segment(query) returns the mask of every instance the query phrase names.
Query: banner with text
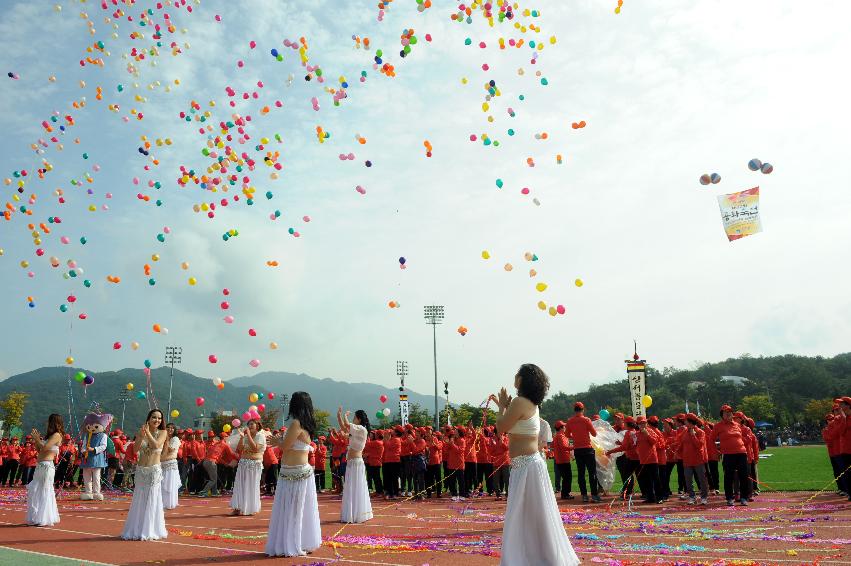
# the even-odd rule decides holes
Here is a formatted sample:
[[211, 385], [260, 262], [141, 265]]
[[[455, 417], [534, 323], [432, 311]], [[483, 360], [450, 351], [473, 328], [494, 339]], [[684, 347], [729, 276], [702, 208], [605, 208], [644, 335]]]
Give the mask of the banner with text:
[[646, 416], [646, 410], [642, 403], [642, 399], [645, 395], [646, 365], [642, 362], [629, 362], [628, 360], [627, 365], [628, 382], [630, 389], [630, 393], [632, 413], [632, 417]]
[[724, 228], [730, 242], [762, 231], [759, 209], [759, 186], [740, 192], [717, 196]]
[[400, 399], [399, 403], [400, 409], [400, 414], [401, 424], [404, 426], [408, 424], [409, 414], [409, 403], [407, 395], [400, 395]]

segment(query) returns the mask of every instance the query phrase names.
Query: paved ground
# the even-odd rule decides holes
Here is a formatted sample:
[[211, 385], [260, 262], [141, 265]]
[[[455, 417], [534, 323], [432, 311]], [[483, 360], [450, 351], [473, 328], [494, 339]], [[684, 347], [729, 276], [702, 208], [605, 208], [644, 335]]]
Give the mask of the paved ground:
[[[610, 498], [603, 504], [584, 506], [573, 501], [560, 505], [567, 533], [584, 563], [631, 564], [851, 564], [851, 503], [827, 493], [800, 492], [763, 494], [749, 507], [726, 508], [716, 496], [708, 507], [688, 507], [678, 500], [662, 505], [630, 506]], [[103, 502], [81, 502], [69, 497], [60, 498], [61, 523], [53, 528], [25, 527], [25, 491], [19, 488], [0, 491], [0, 564], [53, 564], [47, 555], [74, 558], [76, 563], [193, 565], [213, 562], [239, 565], [273, 562], [262, 553], [272, 500], [263, 499], [263, 511], [255, 517], [230, 517], [227, 498], [182, 498], [179, 508], [167, 512], [168, 540], [153, 542], [129, 542], [118, 539], [130, 502], [126, 496], [114, 496]], [[486, 497], [458, 503], [445, 499], [396, 503], [374, 500], [375, 519], [363, 525], [342, 525], [338, 521], [339, 500], [332, 495], [321, 494], [320, 505], [324, 546], [305, 559], [275, 559], [279, 564], [369, 564], [391, 566], [456, 565], [498, 565], [504, 503]]]

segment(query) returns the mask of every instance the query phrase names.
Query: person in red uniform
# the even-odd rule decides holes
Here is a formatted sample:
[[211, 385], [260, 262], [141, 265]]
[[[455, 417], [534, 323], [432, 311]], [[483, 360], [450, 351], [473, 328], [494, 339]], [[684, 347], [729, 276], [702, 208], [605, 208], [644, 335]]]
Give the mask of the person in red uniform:
[[342, 484], [345, 473], [345, 455], [347, 450], [348, 442], [347, 437], [332, 427], [329, 431], [330, 440], [332, 445], [332, 458], [331, 462], [332, 480], [332, 490], [336, 493], [342, 493]]
[[12, 487], [14, 485], [21, 457], [22, 447], [19, 443], [19, 438], [16, 436], [11, 438], [6, 450], [6, 453], [4, 457], [4, 478], [7, 478], [7, 483], [8, 487]]
[[6, 438], [2, 438], [0, 441], [0, 485], [4, 484], [4, 480], [6, 475], [6, 468], [4, 464], [4, 459], [7, 458], [8, 442]]
[[425, 474], [428, 463], [428, 446], [423, 436], [424, 432], [423, 428], [418, 428], [413, 431], [413, 442], [411, 460], [413, 488], [412, 494], [416, 500], [423, 500], [426, 493]]
[[[747, 426], [747, 416], [740, 411], [736, 411], [733, 416], [736, 423], [741, 427], [743, 442], [745, 444], [747, 457], [747, 470], [748, 472], [746, 481], [750, 487], [750, 494], [747, 499], [751, 502], [753, 501], [753, 488], [751, 467], [755, 460], [753, 449], [753, 442], [752, 437], [754, 436], [751, 430]], [[737, 478], [734, 484], [734, 490], [741, 499], [742, 490], [739, 484], [740, 478]]]
[[590, 441], [591, 436], [596, 436], [596, 432], [590, 419], [584, 415], [584, 404], [578, 401], [574, 405], [574, 415], [566, 421], [567, 436], [573, 439], [573, 451], [577, 469], [578, 482], [583, 502], [589, 502], [585, 476], [587, 470], [591, 494], [591, 500], [595, 502], [602, 502], [598, 494], [598, 484], [596, 476], [596, 463], [595, 454]]
[[688, 413], [686, 428], [681, 437], [682, 447], [682, 454], [685, 477], [685, 483], [689, 494], [688, 504], [693, 505], [696, 501], [692, 478], [696, 477], [700, 490], [700, 504], [704, 505], [708, 504], [708, 483], [705, 472], [706, 455], [705, 440], [705, 432], [699, 427], [699, 419], [694, 413]]
[[382, 436], [382, 431], [378, 430], [370, 431], [363, 455], [367, 469], [367, 480], [368, 488], [372, 487], [374, 496], [381, 496], [384, 492], [384, 488], [382, 484], [381, 469], [383, 462], [384, 448], [384, 444]]
[[59, 452], [57, 456], [58, 460], [55, 476], [54, 487], [58, 489], [65, 487], [67, 482], [69, 482], [76, 454], [76, 446], [71, 440], [70, 434], [64, 434], [62, 442], [59, 447]]
[[639, 430], [636, 436], [640, 467], [638, 478], [639, 483], [643, 486], [644, 502], [649, 504], [662, 503], [661, 489], [658, 472], [658, 460], [656, 448], [658, 437], [648, 425], [646, 417], [641, 416], [636, 419]]
[[477, 485], [476, 481], [477, 477], [477, 450], [480, 440], [480, 432], [470, 422], [464, 430], [465, 449], [464, 458], [465, 463], [464, 472], [464, 481], [465, 487], [463, 496], [468, 497], [476, 491]]
[[669, 486], [663, 485], [662, 481], [665, 476], [665, 470], [667, 463], [667, 443], [666, 438], [660, 427], [660, 421], [658, 416], [654, 415], [647, 418], [648, 422], [648, 429], [656, 436], [657, 442], [655, 446], [657, 454], [657, 468], [656, 472], [658, 476], [657, 483], [659, 486], [659, 492], [658, 494], [663, 502], [667, 501], [668, 497]]
[[848, 500], [851, 501], [851, 397], [845, 396], [840, 399], [840, 410], [838, 418], [840, 421], [841, 438], [840, 447], [842, 455], [842, 465], [845, 491], [848, 495]]
[[499, 434], [495, 439], [491, 454], [493, 459], [494, 473], [494, 482], [497, 492], [496, 499], [500, 499], [507, 496], [510, 477], [510, 470], [509, 441], [507, 433]]
[[236, 476], [236, 469], [241, 455], [233, 450], [227, 440], [231, 433], [223, 432], [219, 433], [220, 443], [222, 449], [216, 460], [218, 479], [218, 490], [223, 493], [232, 494], [233, 487]]
[[832, 408], [831, 412], [825, 415], [826, 425], [822, 430], [822, 437], [826, 444], [827, 450], [837, 487], [837, 495], [849, 495], [845, 490], [845, 482], [842, 465], [841, 438], [842, 432], [840, 428], [842, 420], [837, 414], [841, 411], [839, 403], [835, 403]]
[[483, 422], [476, 449], [477, 471], [477, 476], [476, 483], [480, 488], [480, 495], [486, 491], [488, 495], [493, 495], [493, 485], [491, 479], [493, 468], [491, 463], [489, 451], [492, 443], [493, 434], [493, 428], [486, 425], [486, 415], [483, 415]]
[[317, 492], [325, 492], [326, 478], [327, 456], [328, 449], [326, 443], [327, 438], [323, 435], [318, 437], [316, 445], [315, 466], [315, 480]]
[[404, 434], [401, 438], [402, 442], [400, 467], [401, 479], [401, 491], [403, 496], [410, 497], [413, 491], [413, 454], [414, 446], [413, 425], [406, 425]]
[[760, 447], [759, 446], [759, 441], [755, 433], [755, 422], [752, 418], [748, 417], [745, 424], [750, 432], [751, 452], [754, 459], [748, 463], [750, 463], [750, 471], [752, 482], [752, 495], [759, 495], [758, 470], [758, 464]]
[[672, 418], [667, 418], [662, 421], [662, 434], [665, 441], [665, 462], [664, 467], [660, 464], [660, 480], [662, 493], [665, 499], [669, 498], [672, 494], [670, 483], [671, 476], [676, 464], [677, 453], [679, 448], [679, 435], [674, 428], [674, 422]]
[[564, 421], [559, 420], [555, 422], [555, 428], [556, 432], [553, 438], [552, 448], [554, 455], [554, 463], [559, 472], [559, 478], [561, 485], [555, 486], [559, 489], [561, 499], [566, 500], [574, 499], [570, 492], [572, 487], [572, 469], [571, 464], [572, 450]]
[[452, 438], [447, 438], [448, 448], [447, 464], [449, 472], [447, 478], [450, 492], [453, 501], [457, 501], [462, 498], [466, 499], [468, 495], [465, 478], [465, 462], [466, 446], [465, 431], [463, 427], [459, 426], [450, 432]]
[[[273, 495], [275, 490], [279, 468], [279, 459], [271, 442], [267, 442], [263, 457], [264, 476], [263, 479], [263, 493], [266, 495]], [[273, 436], [277, 436], [278, 431], [276, 430]]]
[[742, 429], [733, 419], [733, 409], [728, 405], [722, 405], [721, 410], [722, 420], [714, 425], [710, 437], [711, 443], [718, 439], [720, 443], [720, 451], [723, 456], [724, 482], [725, 497], [729, 506], [734, 505], [735, 494], [733, 485], [734, 479], [738, 479], [742, 493], [740, 495], [740, 505], [746, 505], [750, 495], [750, 484], [747, 480], [748, 476], [747, 455], [748, 451], [745, 445]]
[[21, 485], [26, 486], [32, 479], [37, 461], [38, 451], [33, 444], [32, 437], [28, 435], [25, 439], [25, 443], [22, 450], [20, 463], [21, 471]]
[[428, 453], [428, 460], [425, 480], [427, 497], [431, 498], [434, 491], [439, 499], [442, 495], [442, 490], [441, 469], [443, 461], [443, 443], [440, 439], [441, 432], [433, 430], [429, 427], [426, 432], [425, 437]]
[[720, 483], [719, 468], [720, 453], [716, 444], [711, 438], [711, 433], [714, 425], [705, 420], [702, 428], [705, 434], [705, 449], [707, 457], [706, 471], [709, 488], [715, 495], [719, 494]]
[[208, 440], [205, 447], [202, 462], [202, 467], [206, 477], [206, 482], [201, 488], [198, 495], [200, 497], [218, 496], [218, 472], [217, 463], [223, 449], [222, 443], [213, 431], [208, 431]]
[[203, 438], [203, 431], [199, 430], [195, 430], [189, 449], [190, 451], [190, 473], [189, 486], [188, 490], [190, 494], [197, 494], [205, 481], [205, 474], [202, 464], [205, 454], [205, 446]]
[[394, 429], [385, 431], [384, 440], [383, 438], [384, 452], [382, 458], [383, 485], [386, 499], [395, 499], [399, 493], [399, 486], [401, 459], [402, 443], [401, 438], [404, 432], [401, 426], [397, 425]]

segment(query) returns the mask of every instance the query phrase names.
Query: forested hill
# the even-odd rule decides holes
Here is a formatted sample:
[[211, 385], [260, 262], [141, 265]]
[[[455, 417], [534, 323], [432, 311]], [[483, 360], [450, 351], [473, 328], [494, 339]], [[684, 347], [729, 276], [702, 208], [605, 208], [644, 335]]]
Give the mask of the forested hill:
[[[747, 355], [714, 363], [705, 363], [694, 369], [689, 370], [667, 367], [660, 371], [648, 365], [647, 378], [647, 393], [654, 399], [648, 414], [667, 416], [684, 411], [686, 400], [694, 413], [699, 402], [702, 415], [716, 418], [721, 404], [728, 403], [743, 410], [758, 420], [763, 420], [783, 426], [798, 422], [816, 422], [824, 416], [833, 398], [851, 394], [851, 353], [844, 353], [831, 358], [789, 355], [769, 357], [754, 357]], [[585, 403], [589, 414], [605, 407], [616, 409], [628, 414], [629, 402], [629, 390], [624, 369], [624, 379], [611, 383], [590, 386], [587, 391], [575, 394], [555, 393], [544, 402], [541, 409], [542, 416], [551, 422], [572, 415], [572, 404], [579, 399]], [[737, 376], [745, 380], [723, 379], [723, 376]]]

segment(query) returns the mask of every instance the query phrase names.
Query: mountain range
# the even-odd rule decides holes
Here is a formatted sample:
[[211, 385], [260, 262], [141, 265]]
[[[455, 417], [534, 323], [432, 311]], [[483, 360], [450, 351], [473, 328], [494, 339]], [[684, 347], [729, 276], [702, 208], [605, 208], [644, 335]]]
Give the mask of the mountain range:
[[[147, 379], [142, 370], [130, 368], [91, 374], [95, 382], [88, 386], [74, 380], [74, 374], [79, 371], [89, 374], [84, 368], [43, 367], [32, 371], [11, 376], [0, 383], [0, 400], [13, 391], [28, 393], [29, 397], [22, 419], [24, 432], [34, 427], [43, 429], [50, 413], [55, 412], [64, 416], [67, 422], [70, 412], [80, 423], [87, 410], [99, 403], [102, 410], [115, 416], [113, 428], [120, 427], [125, 430], [136, 430], [143, 422], [149, 408], [157, 399], [160, 409], [167, 410], [170, 368], [163, 367], [151, 369], [152, 395], [140, 400], [138, 392], [146, 392]], [[331, 413], [331, 422], [340, 404], [349, 410], [364, 409], [370, 415], [386, 407], [397, 414], [399, 390], [369, 383], [352, 383], [326, 378], [322, 379], [303, 374], [269, 371], [224, 381], [224, 389], [218, 390], [211, 380], [174, 369], [172, 407], [180, 412], [178, 418], [168, 418], [182, 427], [191, 427], [196, 417], [222, 410], [234, 411], [238, 415], [248, 409], [250, 393], [276, 393], [275, 401], [265, 398], [258, 402], [280, 410], [280, 396], [297, 391], [307, 391], [311, 395], [315, 408]], [[433, 407], [433, 397], [406, 390], [409, 401], [425, 408]], [[205, 398], [202, 406], [195, 405], [198, 397]], [[133, 383], [133, 391], [127, 391], [127, 383]], [[385, 404], [379, 400], [382, 395], [388, 396]], [[121, 402], [122, 395], [130, 398], [125, 402]]]

